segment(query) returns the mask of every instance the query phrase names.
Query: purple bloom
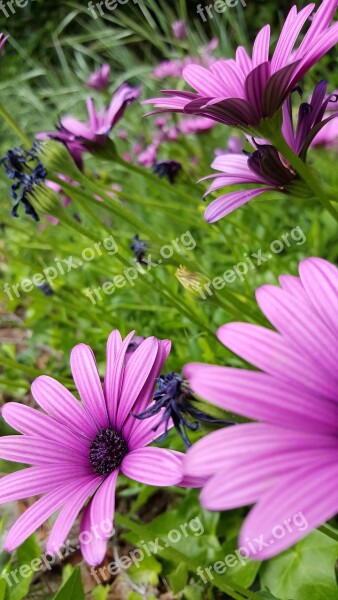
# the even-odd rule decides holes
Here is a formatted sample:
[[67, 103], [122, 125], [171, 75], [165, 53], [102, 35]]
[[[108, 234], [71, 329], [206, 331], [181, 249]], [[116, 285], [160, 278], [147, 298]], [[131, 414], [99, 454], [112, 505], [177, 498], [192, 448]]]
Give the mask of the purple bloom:
[[89, 78], [87, 83], [87, 87], [89, 87], [97, 91], [100, 91], [105, 89], [109, 86], [109, 82], [110, 74], [111, 69], [109, 64], [104, 64], [96, 71], [91, 74]]
[[183, 116], [179, 125], [179, 131], [184, 135], [191, 134], [195, 134], [202, 133], [209, 130], [215, 126], [214, 120], [203, 117], [195, 116]]
[[38, 135], [40, 136], [47, 136], [65, 143], [71, 151], [76, 148], [79, 152], [87, 150], [90, 144], [104, 145], [111, 130], [122, 117], [127, 106], [140, 96], [140, 87], [131, 88], [128, 84], [123, 84], [115, 93], [112, 98], [110, 105], [102, 110], [96, 111], [94, 102], [91, 98], [87, 100], [87, 109], [89, 118], [88, 122], [84, 123], [70, 116], [61, 118], [58, 132], [50, 132]]
[[184, 80], [197, 92], [177, 92], [170, 90], [165, 91], [167, 98], [157, 98], [146, 101], [162, 111], [182, 112], [204, 116], [229, 125], [246, 127], [251, 126], [258, 126], [262, 118], [273, 116], [280, 107], [287, 96], [301, 79], [317, 61], [335, 45], [338, 40], [338, 23], [330, 25], [337, 6], [337, 0], [323, 0], [299, 46], [295, 48], [296, 42], [302, 28], [315, 8], [315, 4], [310, 4], [298, 12], [295, 6], [290, 10], [285, 22], [272, 57], [269, 59], [270, 41], [270, 26], [266, 25], [260, 31], [255, 40], [251, 58], [243, 46], [237, 49], [235, 60], [218, 60], [207, 68], [197, 65], [186, 66], [183, 71]]
[[[214, 200], [208, 207], [205, 213], [205, 219], [209, 222], [215, 222], [264, 192], [274, 190], [282, 192], [287, 191], [287, 186], [297, 178], [297, 174], [288, 163], [284, 157], [280, 155], [274, 147], [263, 141], [262, 145], [255, 142], [256, 151], [250, 154], [227, 154], [219, 156], [215, 159], [211, 166], [223, 173], [219, 175], [212, 175], [213, 181], [205, 195], [223, 187], [241, 184], [245, 185], [254, 184], [255, 188], [227, 193]], [[315, 88], [309, 103], [302, 103], [299, 109], [297, 125], [294, 127], [292, 116], [291, 96], [287, 99], [283, 106], [283, 134], [289, 146], [305, 161], [308, 148], [321, 130], [327, 123], [338, 116], [338, 112], [325, 116], [326, 107], [338, 98], [335, 94], [331, 95], [326, 94], [327, 85], [326, 81], [321, 81]]]
[[17, 547], [55, 513], [59, 513], [52, 527], [47, 544], [47, 553], [55, 554], [66, 539], [75, 520], [89, 498], [81, 520], [80, 539], [83, 556], [92, 565], [100, 564], [104, 558], [113, 523], [116, 483], [119, 472], [142, 483], [157, 486], [186, 485], [182, 478], [182, 466], [183, 454], [170, 450], [147, 446], [164, 431], [153, 432], [153, 428], [158, 422], [158, 416], [140, 423], [130, 414], [143, 411], [151, 402], [157, 377], [170, 351], [170, 341], [160, 341], [153, 337], [144, 340], [126, 361], [134, 333], [132, 332], [122, 341], [120, 334], [116, 329], [109, 336], [107, 348], [107, 366], [103, 390], [92, 349], [84, 344], [76, 345], [71, 354], [71, 368], [82, 404], [64, 387], [54, 379], [46, 376], [38, 377], [33, 383], [31, 392], [44, 413], [14, 402], [5, 405], [2, 410], [3, 419], [23, 435], [11, 435], [0, 438], [0, 455], [3, 459], [29, 464], [33, 466], [2, 478], [0, 502], [4, 503], [41, 494], [45, 494], [21, 515], [9, 532], [4, 546], [9, 552]]
[[[252, 558], [267, 559], [284, 550], [338, 513], [338, 385], [337, 364], [338, 342], [338, 269], [322, 258], [308, 258], [301, 262], [299, 268], [300, 278], [285, 275], [280, 278], [281, 287], [266, 285], [257, 290], [257, 300], [261, 309], [277, 331], [251, 324], [235, 323], [225, 325], [218, 330], [218, 337], [224, 345], [261, 371], [191, 363], [185, 367], [184, 374], [194, 392], [226, 410], [260, 422], [236, 425], [210, 434], [193, 446], [186, 457], [186, 473], [210, 478], [201, 493], [201, 505], [208, 510], [225, 510], [256, 503], [245, 521], [240, 534], [240, 545], [252, 549], [246, 542], [260, 537], [267, 542]], [[300, 510], [304, 516], [308, 527], [288, 529], [285, 536], [275, 537], [273, 545], [269, 543], [274, 527], [290, 521]]]
[[9, 37], [10, 36], [5, 36], [1, 31], [0, 34], [0, 56], [7, 41]]
[[175, 36], [178, 40], [183, 41], [186, 39], [187, 29], [185, 20], [177, 20], [179, 21], [175, 21], [172, 25], [172, 30]]

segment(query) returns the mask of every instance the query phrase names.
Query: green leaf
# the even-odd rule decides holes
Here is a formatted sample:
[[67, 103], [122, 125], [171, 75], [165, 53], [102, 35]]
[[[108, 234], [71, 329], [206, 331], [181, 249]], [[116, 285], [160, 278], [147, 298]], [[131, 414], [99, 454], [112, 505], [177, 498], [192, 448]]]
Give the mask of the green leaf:
[[183, 588], [187, 585], [188, 579], [188, 573], [186, 565], [182, 563], [171, 573], [167, 577], [169, 585], [171, 591], [175, 594], [183, 590]]
[[54, 597], [53, 600], [85, 600], [85, 597], [82, 584], [80, 570], [81, 569], [77, 568], [62, 587]]
[[162, 572], [162, 566], [160, 562], [156, 560], [156, 558], [152, 556], [148, 557], [144, 557], [142, 561], [138, 567], [134, 564], [128, 569], [128, 574], [134, 583], [149, 584], [155, 586], [159, 583], [159, 579], [158, 575]]
[[338, 543], [318, 531], [314, 531], [292, 548], [267, 562], [262, 568], [260, 577], [261, 581], [272, 593], [282, 600], [328, 600], [337, 600], [337, 586], [335, 576], [335, 564], [338, 554]]
[[40, 568], [40, 548], [36, 540], [35, 534], [29, 538], [18, 548], [16, 553], [17, 559], [17, 565], [9, 571], [9, 573], [11, 584], [8, 584], [7, 589], [7, 596], [9, 600], [21, 600], [26, 597], [29, 591], [31, 582], [35, 574]]
[[110, 590], [110, 586], [109, 585], [105, 586], [99, 585], [101, 586], [97, 586], [91, 593], [94, 599], [95, 600], [106, 600]]

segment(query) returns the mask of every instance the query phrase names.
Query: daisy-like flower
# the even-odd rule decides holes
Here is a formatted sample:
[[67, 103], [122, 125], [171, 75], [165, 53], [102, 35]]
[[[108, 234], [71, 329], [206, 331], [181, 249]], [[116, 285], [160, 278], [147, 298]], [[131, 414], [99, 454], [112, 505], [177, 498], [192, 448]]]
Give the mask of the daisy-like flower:
[[[213, 180], [205, 196], [223, 187], [241, 184], [246, 186], [250, 184], [250, 189], [229, 192], [219, 197], [208, 206], [204, 216], [206, 221], [214, 222], [222, 218], [254, 198], [268, 191], [277, 191], [288, 194], [288, 185], [297, 178], [297, 174], [285, 158], [272, 146], [265, 142], [259, 143], [252, 140], [257, 149], [252, 154], [226, 154], [217, 157], [212, 164], [212, 168], [220, 171], [222, 175], [214, 175], [210, 176]], [[298, 119], [296, 128], [293, 124], [291, 98], [287, 99], [283, 106], [283, 125], [282, 130], [285, 140], [295, 153], [304, 161], [311, 143], [327, 124], [338, 116], [338, 112], [332, 112], [329, 116], [325, 115], [328, 105], [332, 105], [338, 98], [336, 94], [327, 95], [327, 81], [321, 81], [315, 88], [310, 100], [301, 104], [298, 113]]]
[[65, 541], [77, 516], [89, 499], [81, 518], [80, 537], [82, 553], [89, 564], [96, 565], [103, 561], [113, 522], [116, 483], [119, 472], [142, 483], [157, 486], [170, 486], [182, 483], [182, 464], [183, 454], [158, 447], [146, 447], [164, 431], [153, 432], [153, 428], [158, 422], [158, 416], [142, 422], [135, 419], [131, 413], [143, 411], [151, 402], [156, 380], [170, 350], [170, 342], [151, 337], [139, 343], [133, 354], [129, 351], [134, 332], [130, 333], [123, 342], [118, 331], [113, 331], [108, 339], [107, 350], [107, 366], [103, 390], [92, 349], [84, 344], [76, 345], [71, 354], [71, 368], [82, 404], [59, 382], [47, 376], [38, 377], [32, 384], [32, 393], [43, 412], [15, 403], [9, 403], [2, 408], [2, 415], [7, 423], [23, 435], [11, 435], [0, 438], [0, 458], [34, 466], [6, 476], [1, 480], [0, 502], [4, 503], [42, 494], [43, 496], [22, 514], [10, 530], [6, 539], [5, 548], [9, 552], [17, 547], [55, 513], [59, 511], [48, 538], [47, 552], [54, 555]]
[[88, 87], [97, 91], [100, 91], [105, 89], [109, 86], [109, 82], [110, 74], [111, 69], [109, 64], [104, 64], [96, 71], [91, 74], [87, 82], [87, 87]]
[[84, 123], [72, 117], [68, 116], [62, 117], [60, 121], [60, 125], [57, 132], [48, 132], [39, 134], [38, 139], [49, 137], [61, 141], [68, 146], [79, 147], [85, 152], [91, 144], [104, 145], [111, 130], [122, 117], [127, 106], [140, 96], [140, 87], [131, 87], [125, 83], [116, 91], [112, 98], [110, 105], [102, 110], [97, 111], [95, 107], [94, 101], [91, 97], [87, 101], [87, 109], [89, 120]]
[[157, 112], [166, 111], [183, 112], [208, 117], [231, 126], [250, 127], [258, 127], [262, 118], [272, 118], [294, 87], [316, 62], [324, 56], [338, 41], [338, 23], [330, 25], [337, 6], [337, 0], [324, 0], [313, 17], [311, 24], [299, 46], [295, 47], [299, 34], [315, 7], [314, 3], [307, 5], [299, 13], [294, 5], [288, 14], [271, 59], [270, 55], [270, 25], [264, 26], [256, 36], [251, 57], [242, 45], [237, 49], [236, 59], [219, 60], [205, 68], [199, 65], [189, 65], [184, 68], [182, 75], [186, 81], [196, 92], [165, 90], [167, 96], [145, 101], [156, 105]]
[[[284, 276], [280, 278], [281, 287], [266, 285], [257, 290], [257, 300], [261, 309], [277, 331], [251, 324], [235, 323], [225, 325], [218, 330], [218, 338], [227, 347], [260, 370], [258, 371], [193, 363], [185, 367], [184, 374], [194, 392], [222, 408], [260, 422], [236, 425], [213, 433], [200, 440], [189, 450], [186, 460], [186, 473], [210, 477], [202, 492], [201, 503], [208, 510], [227, 510], [256, 503], [245, 521], [240, 534], [240, 544], [247, 547], [246, 541], [261, 537], [265, 545], [253, 558], [267, 559], [291, 546], [309, 532], [334, 516], [338, 511], [338, 379], [337, 364], [338, 342], [338, 269], [330, 263], [320, 258], [307, 258], [299, 264], [300, 277]], [[293, 516], [301, 511], [308, 524], [308, 528], [289, 527], [285, 535], [270, 541], [275, 526], [290, 523]]]

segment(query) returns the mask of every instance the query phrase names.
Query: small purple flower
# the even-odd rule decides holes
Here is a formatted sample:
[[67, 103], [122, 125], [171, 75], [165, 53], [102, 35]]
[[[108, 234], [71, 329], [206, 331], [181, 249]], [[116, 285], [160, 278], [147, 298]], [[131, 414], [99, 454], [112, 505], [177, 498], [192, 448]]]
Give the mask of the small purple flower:
[[1, 31], [0, 34], [0, 56], [7, 41], [9, 37], [10, 36], [5, 36]]
[[186, 39], [187, 32], [187, 28], [186, 21], [184, 20], [179, 20], [172, 23], [172, 30], [175, 36], [178, 40], [183, 41]]
[[101, 145], [105, 144], [111, 130], [122, 117], [127, 106], [140, 96], [140, 87], [131, 87], [127, 84], [123, 84], [115, 93], [112, 98], [110, 105], [102, 110], [97, 111], [95, 107], [94, 100], [91, 98], [87, 100], [87, 108], [89, 120], [86, 122], [82, 122], [72, 117], [62, 117], [60, 121], [60, 125], [57, 132], [50, 132], [38, 135], [39, 138], [47, 136], [65, 143], [73, 155], [75, 149], [79, 152], [89, 150], [91, 144]]
[[157, 486], [194, 485], [194, 479], [184, 480], [182, 472], [183, 453], [148, 445], [165, 430], [154, 432], [153, 428], [158, 420], [156, 416], [140, 423], [131, 413], [142, 412], [151, 403], [156, 380], [170, 350], [170, 341], [160, 341], [153, 337], [145, 339], [126, 361], [126, 356], [134, 335], [133, 331], [123, 340], [117, 329], [110, 334], [107, 346], [107, 366], [103, 388], [91, 347], [84, 344], [76, 345], [71, 354], [71, 366], [74, 380], [81, 399], [81, 403], [64, 387], [52, 377], [40, 376], [33, 382], [32, 392], [42, 411], [14, 402], [6, 404], [1, 410], [5, 421], [22, 434], [0, 437], [0, 455], [2, 459], [33, 465], [29, 468], [5, 476], [1, 481], [0, 503], [4, 503], [43, 494], [44, 495], [23, 513], [9, 531], [4, 547], [9, 553], [21, 544], [48, 519], [59, 511], [51, 530], [47, 544], [47, 552], [53, 555], [61, 548], [81, 510], [85, 507], [81, 517], [80, 532], [81, 550], [86, 561], [92, 565], [99, 565], [105, 557], [108, 540], [112, 533], [117, 478], [120, 473], [141, 483]]
[[104, 64], [96, 71], [91, 74], [89, 78], [87, 83], [87, 87], [91, 88], [97, 91], [100, 91], [105, 89], [109, 86], [109, 82], [110, 74], [111, 69], [109, 64]]
[[158, 112], [173, 111], [204, 116], [228, 125], [246, 127], [252, 126], [258, 127], [262, 118], [271, 118], [279, 109], [287, 96], [314, 64], [320, 60], [338, 41], [338, 22], [330, 25], [337, 7], [337, 0], [323, 0], [299, 46], [295, 49], [295, 44], [303, 26], [309, 19], [315, 5], [310, 3], [300, 11], [294, 6], [288, 14], [273, 54], [270, 59], [270, 25], [264, 26], [256, 36], [251, 57], [242, 45], [237, 49], [236, 59], [218, 60], [206, 68], [195, 64], [186, 66], [183, 71], [183, 78], [196, 92], [164, 90], [167, 97], [155, 98], [144, 102], [154, 104]]

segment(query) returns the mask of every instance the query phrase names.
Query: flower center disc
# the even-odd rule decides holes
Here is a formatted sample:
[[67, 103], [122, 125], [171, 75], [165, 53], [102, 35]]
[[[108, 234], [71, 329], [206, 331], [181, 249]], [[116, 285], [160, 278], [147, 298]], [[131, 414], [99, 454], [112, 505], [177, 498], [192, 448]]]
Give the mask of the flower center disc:
[[91, 443], [89, 456], [92, 468], [96, 474], [103, 475], [111, 473], [119, 467], [123, 459], [128, 452], [128, 448], [126, 442], [118, 432], [111, 427], [100, 431]]

